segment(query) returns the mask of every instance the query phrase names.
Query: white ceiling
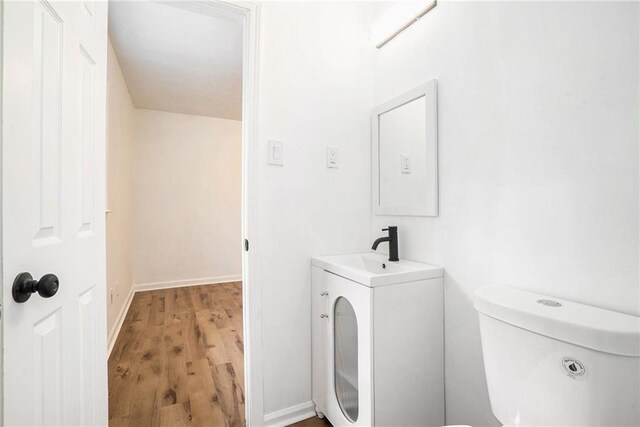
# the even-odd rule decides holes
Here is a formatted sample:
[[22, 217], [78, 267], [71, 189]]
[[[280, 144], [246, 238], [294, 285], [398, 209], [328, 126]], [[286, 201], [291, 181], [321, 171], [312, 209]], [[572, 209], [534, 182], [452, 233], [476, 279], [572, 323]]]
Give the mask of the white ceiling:
[[201, 14], [175, 6], [147, 1], [109, 2], [109, 35], [118, 57], [134, 106], [141, 108], [238, 120], [241, 119], [242, 63], [242, 27], [240, 23]]

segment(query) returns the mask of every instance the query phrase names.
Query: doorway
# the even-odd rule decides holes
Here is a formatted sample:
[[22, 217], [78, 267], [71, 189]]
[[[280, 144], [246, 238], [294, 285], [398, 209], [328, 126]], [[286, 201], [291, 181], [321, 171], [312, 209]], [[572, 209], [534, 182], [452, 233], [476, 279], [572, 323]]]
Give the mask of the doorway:
[[154, 2], [125, 2], [109, 4], [108, 100], [107, 297], [109, 340], [109, 425], [180, 425], [189, 421], [196, 424], [245, 425], [246, 400], [243, 277], [249, 265], [243, 236], [248, 236], [248, 199], [246, 128], [242, 112], [247, 108], [243, 100], [246, 17], [224, 4], [204, 8], [202, 4], [165, 4]]
[[[106, 213], [106, 122], [107, 2], [51, 2], [44, 0], [39, 2], [13, 2], [1, 6], [3, 51], [2, 60], [2, 204], [3, 242], [2, 338], [5, 343], [1, 356], [3, 380], [0, 392], [2, 420], [7, 425], [82, 424], [91, 425], [107, 423], [107, 338], [106, 311], [109, 299], [119, 291], [123, 307], [133, 300], [119, 286], [111, 293], [106, 282], [105, 217], [115, 212]], [[257, 122], [257, 37], [259, 6], [248, 3], [238, 5], [225, 1], [195, 2], [170, 3], [174, 8], [242, 23], [242, 33], [242, 171], [241, 234], [236, 244], [237, 251], [242, 251], [242, 241], [251, 242], [252, 252], [242, 252], [242, 304], [244, 345], [245, 405], [248, 425], [262, 417], [262, 385], [259, 323], [251, 320], [260, 318], [257, 249], [259, 245], [254, 226], [257, 216], [254, 150]], [[24, 292], [16, 297], [11, 288], [13, 277], [22, 279]], [[33, 401], [33, 411], [22, 411], [24, 401]], [[230, 297], [238, 286], [236, 282], [228, 290]]]

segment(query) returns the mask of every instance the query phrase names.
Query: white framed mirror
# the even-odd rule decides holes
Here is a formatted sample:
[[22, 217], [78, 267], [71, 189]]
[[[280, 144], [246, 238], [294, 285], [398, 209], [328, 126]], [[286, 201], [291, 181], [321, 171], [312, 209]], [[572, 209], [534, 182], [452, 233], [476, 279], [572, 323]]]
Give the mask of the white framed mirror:
[[375, 108], [372, 114], [372, 199], [373, 213], [378, 215], [438, 216], [437, 101], [437, 80], [431, 80]]

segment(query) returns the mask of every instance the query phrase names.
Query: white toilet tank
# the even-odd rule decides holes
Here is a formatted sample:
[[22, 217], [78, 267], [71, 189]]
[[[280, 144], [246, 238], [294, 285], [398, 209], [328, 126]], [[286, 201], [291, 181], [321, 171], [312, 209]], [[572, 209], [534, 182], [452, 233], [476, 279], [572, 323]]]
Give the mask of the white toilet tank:
[[540, 426], [640, 426], [640, 317], [633, 316], [511, 288], [490, 286], [477, 289], [474, 305], [479, 314], [483, 353], [488, 389], [493, 413], [503, 425]]

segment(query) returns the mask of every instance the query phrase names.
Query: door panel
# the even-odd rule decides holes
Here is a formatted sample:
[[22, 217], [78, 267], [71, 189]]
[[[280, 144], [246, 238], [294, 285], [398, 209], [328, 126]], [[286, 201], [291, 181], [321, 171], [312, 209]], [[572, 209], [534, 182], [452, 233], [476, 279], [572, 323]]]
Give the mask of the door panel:
[[79, 302], [79, 324], [80, 328], [79, 332], [80, 348], [80, 393], [81, 404], [80, 408], [81, 414], [80, 419], [83, 425], [88, 426], [92, 426], [97, 424], [96, 411], [96, 400], [93, 392], [96, 388], [97, 382], [96, 380], [97, 372], [91, 368], [105, 362], [98, 359], [98, 350], [94, 338], [98, 332], [98, 328], [96, 316], [97, 311], [95, 296], [95, 286], [80, 295]]
[[[34, 423], [42, 425], [61, 425], [63, 421], [62, 414], [63, 395], [62, 380], [63, 370], [61, 353], [62, 345], [61, 316], [60, 311], [57, 310], [35, 324], [33, 330], [34, 353], [33, 358], [34, 377], [36, 390], [46, 390], [50, 393], [42, 395], [41, 399], [34, 399]], [[6, 388], [5, 393], [12, 392]]]
[[[3, 2], [2, 192], [3, 358], [2, 423], [6, 425], [107, 425], [106, 340], [106, 294], [104, 204], [107, 2], [91, 2], [91, 13], [84, 3], [37, 0], [25, 2]], [[24, 303], [15, 303], [11, 291], [13, 280], [20, 272], [30, 272], [36, 280], [48, 273], [57, 274], [60, 284], [57, 294], [46, 299], [35, 293]]]
[[92, 226], [94, 222], [94, 206], [95, 196], [94, 192], [95, 186], [94, 180], [95, 162], [95, 115], [94, 111], [95, 107], [95, 63], [85, 48], [81, 45], [79, 46], [80, 68], [80, 90], [81, 106], [79, 123], [81, 127], [80, 131], [82, 156], [81, 163], [82, 172], [81, 179], [81, 219], [79, 229], [79, 237], [84, 237], [92, 235]]
[[60, 169], [60, 144], [62, 124], [61, 120], [63, 41], [62, 20], [49, 3], [37, 2], [34, 8], [33, 31], [33, 45], [34, 61], [32, 70], [33, 98], [33, 152], [37, 170], [36, 189], [33, 194], [38, 194], [37, 208], [33, 211], [36, 229], [34, 245], [37, 246], [59, 242], [61, 219], [60, 205], [61, 197], [59, 173]]

